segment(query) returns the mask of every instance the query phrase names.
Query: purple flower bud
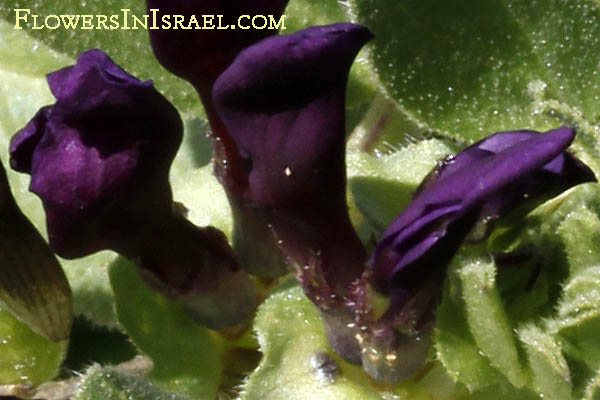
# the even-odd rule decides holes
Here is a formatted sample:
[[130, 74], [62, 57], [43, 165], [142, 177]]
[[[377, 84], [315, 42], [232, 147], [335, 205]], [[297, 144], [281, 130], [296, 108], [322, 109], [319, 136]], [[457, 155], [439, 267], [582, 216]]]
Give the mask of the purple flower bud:
[[347, 359], [359, 361], [360, 353], [354, 335], [347, 333], [346, 325], [351, 318], [341, 306], [351, 283], [362, 274], [366, 253], [349, 220], [346, 202], [345, 145], [345, 90], [350, 67], [357, 52], [373, 36], [365, 27], [351, 24], [336, 24], [328, 26], [313, 27], [291, 34], [268, 38], [242, 51], [233, 63], [215, 82], [213, 96], [215, 106], [234, 143], [234, 149], [243, 169], [241, 180], [228, 172], [227, 165], [216, 171], [239, 213], [252, 216], [251, 220], [236, 220], [235, 231], [242, 241], [247, 231], [260, 232], [261, 239], [268, 245], [281, 248], [288, 258], [309, 298], [318, 306], [325, 320], [327, 333], [334, 348]]
[[577, 184], [595, 180], [593, 171], [565, 151], [575, 135], [572, 129], [564, 127], [541, 134], [531, 131], [500, 132], [473, 145], [453, 157], [449, 157], [425, 179], [412, 201], [385, 231], [370, 259], [371, 281], [377, 289], [390, 297], [390, 307], [371, 328], [373, 345], [379, 351], [395, 351], [409, 355], [395, 364], [370, 362], [369, 357], [363, 357], [363, 365], [371, 375], [384, 380], [397, 380], [409, 377], [422, 362], [428, 350], [426, 343], [433, 324], [433, 313], [446, 266], [462, 242], [478, 223], [487, 224], [519, 207], [524, 203], [538, 202]]
[[[212, 326], [235, 323], [252, 310], [254, 299], [252, 282], [238, 268], [223, 234], [212, 228], [198, 229], [175, 211], [168, 176], [170, 165], [181, 141], [183, 126], [177, 110], [153, 87], [151, 81], [143, 82], [125, 72], [100, 50], [90, 50], [80, 55], [77, 64], [49, 74], [47, 79], [57, 103], [42, 108], [28, 124], [12, 138], [10, 149], [12, 167], [32, 175], [30, 190], [41, 198], [46, 212], [50, 245], [61, 257], [76, 258], [104, 249], [112, 249], [137, 262], [145, 278], [164, 293], [182, 302], [199, 321]], [[232, 297], [232, 292], [238, 295], [237, 301], [209, 309], [198, 306], [209, 296], [215, 304]], [[231, 291], [224, 282], [235, 281], [240, 291]], [[221, 300], [211, 292], [215, 291], [229, 293]], [[214, 316], [215, 310], [223, 314]]]
[[[233, 60], [242, 49], [270, 35], [277, 33], [277, 29], [255, 29], [250, 20], [255, 16], [265, 16], [268, 22], [271, 15], [276, 25], [283, 12], [288, 0], [204, 0], [200, 1], [180, 0], [147, 0], [148, 11], [156, 10], [157, 20], [161, 26], [164, 17], [174, 24], [174, 15], [183, 16], [184, 26], [196, 27], [190, 18], [194, 17], [200, 26], [209, 29], [149, 29], [152, 47], [159, 62], [169, 71], [191, 82], [200, 93], [205, 101], [210, 101], [210, 88], [217, 77]], [[211, 30], [208, 26], [215, 26]]]

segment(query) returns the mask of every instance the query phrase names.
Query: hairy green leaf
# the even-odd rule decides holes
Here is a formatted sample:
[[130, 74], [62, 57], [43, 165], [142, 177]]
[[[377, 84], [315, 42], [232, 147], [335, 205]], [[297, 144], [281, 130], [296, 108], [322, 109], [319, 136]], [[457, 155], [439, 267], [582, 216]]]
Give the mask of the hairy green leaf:
[[142, 377], [128, 374], [113, 367], [103, 367], [95, 365], [87, 370], [79, 385], [79, 389], [75, 397], [76, 400], [186, 400], [186, 398], [163, 390]]
[[153, 360], [154, 367], [149, 376], [170, 389], [193, 398], [210, 399], [215, 397], [219, 384], [221, 373], [221, 364], [218, 352], [208, 330], [200, 326], [184, 313], [178, 305], [157, 292], [150, 289], [139, 276], [134, 265], [121, 257], [110, 266], [110, 279], [115, 294], [117, 313], [120, 321], [135, 344]]
[[370, 27], [377, 36], [372, 46], [372, 60], [387, 91], [411, 117], [421, 122], [424, 130], [460, 140], [472, 141], [495, 131], [528, 128], [542, 131], [566, 123], [576, 126], [579, 132], [575, 147], [578, 153], [598, 171], [600, 99], [600, 74], [597, 69], [600, 59], [600, 4], [593, 0], [552, 0], [542, 1], [512, 0], [508, 1], [488, 0], [469, 2], [458, 0], [440, 2], [433, 0], [384, 1], [378, 0], [350, 0], [352, 10], [360, 22]]
[[339, 358], [330, 348], [324, 333], [320, 318], [315, 308], [303, 294], [301, 288], [295, 285], [284, 285], [268, 298], [259, 309], [255, 323], [255, 329], [263, 356], [260, 365], [248, 378], [242, 388], [241, 400], [268, 399], [302, 400], [313, 399], [382, 399], [408, 398], [412, 400], [439, 399], [452, 399], [457, 389], [445, 371], [436, 364], [416, 382], [407, 382], [393, 389], [380, 388], [371, 385], [365, 373], [357, 366], [348, 364]]
[[545, 399], [567, 400], [571, 398], [571, 376], [569, 368], [561, 350], [560, 346], [553, 337], [534, 325], [527, 325], [519, 328], [518, 335], [521, 341], [525, 346], [525, 350], [527, 354], [529, 366], [532, 372], [532, 378], [533, 386], [538, 394]]
[[482, 353], [489, 359], [491, 365], [504, 375], [512, 385], [519, 388], [527, 382], [520, 363], [515, 340], [513, 336], [511, 324], [506, 314], [496, 286], [496, 268], [492, 260], [485, 257], [470, 260], [458, 257], [459, 268], [456, 272], [460, 279], [462, 298], [465, 305], [467, 322], [475, 340]]

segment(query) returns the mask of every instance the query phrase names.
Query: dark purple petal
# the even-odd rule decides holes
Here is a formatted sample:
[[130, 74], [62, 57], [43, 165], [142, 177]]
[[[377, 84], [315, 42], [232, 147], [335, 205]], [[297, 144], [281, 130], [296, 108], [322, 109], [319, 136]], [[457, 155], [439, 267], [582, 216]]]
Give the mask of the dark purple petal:
[[[426, 184], [407, 207], [392, 223], [383, 235], [371, 259], [376, 279], [382, 287], [386, 287], [404, 267], [414, 262], [445, 236], [449, 225], [475, 210], [493, 210], [497, 215], [517, 206], [524, 196], [531, 198], [548, 189], [550, 180], [563, 183], [563, 189], [576, 184], [594, 179], [593, 173], [585, 166], [563, 151], [570, 143], [575, 133], [569, 128], [560, 128], [542, 135], [528, 131], [505, 132], [489, 137], [460, 153], [436, 174], [435, 178]], [[567, 175], [573, 179], [566, 180]]]
[[200, 1], [184, 0], [147, 0], [147, 10], [157, 9], [157, 18], [160, 24], [164, 15], [181, 15], [185, 17], [185, 25], [187, 26], [192, 15], [196, 17], [201, 28], [204, 24], [203, 15], [214, 16], [214, 26], [236, 26], [236, 29], [193, 29], [189, 30], [173, 29], [149, 29], [151, 43], [155, 54], [161, 64], [171, 72], [191, 82], [208, 102], [210, 98], [210, 88], [217, 77], [233, 60], [240, 50], [266, 37], [278, 33], [273, 29], [241, 29], [237, 26], [239, 17], [243, 15], [272, 15], [277, 22], [284, 10], [288, 0], [204, 0]]
[[79, 112], [88, 112], [96, 107], [114, 106], [122, 104], [126, 107], [136, 96], [150, 92], [154, 92], [151, 81], [142, 82], [122, 69], [100, 50], [96, 49], [91, 49], [79, 55], [76, 65], [67, 67], [49, 74], [47, 80], [51, 91], [61, 105], [69, 105], [72, 109], [68, 111], [72, 114]]
[[22, 172], [30, 173], [32, 166], [32, 159], [34, 150], [43, 136], [48, 118], [53, 106], [47, 106], [40, 109], [28, 124], [20, 131], [15, 134], [11, 140], [9, 149], [10, 155], [10, 164], [13, 169]]
[[[348, 23], [309, 28], [291, 35], [273, 37], [243, 51], [232, 66], [225, 71], [215, 84], [214, 99], [218, 111], [235, 142], [240, 156], [245, 162], [249, 183], [250, 197], [262, 206], [281, 205], [287, 200], [299, 195], [324, 190], [324, 184], [333, 186], [330, 191], [337, 198], [344, 196], [345, 180], [343, 176], [344, 133], [343, 129], [345, 89], [349, 68], [360, 47], [373, 36], [366, 28]], [[302, 204], [301, 198], [293, 203]]]
[[[419, 188], [417, 194], [430, 184], [433, 180], [437, 180], [452, 173], [453, 172], [468, 167], [471, 163], [498, 153], [539, 134], [539, 132], [528, 130], [521, 131], [509, 131], [496, 133], [474, 144], [461, 152], [457, 156], [452, 155], [442, 162], [438, 168], [434, 169]], [[594, 179], [593, 172], [586, 166], [574, 157], [567, 153], [561, 153], [552, 161], [542, 167], [542, 170], [557, 175], [568, 173], [571, 169], [587, 176], [591, 179]], [[568, 168], [565, 163], [570, 165], [577, 164], [578, 168]]]
[[[342, 267], [322, 253], [334, 237], [359, 243], [348, 219], [345, 196], [346, 177], [344, 159], [345, 137], [344, 124], [345, 90], [349, 69], [357, 52], [372, 36], [365, 27], [349, 24], [336, 25], [309, 28], [292, 34], [272, 37], [244, 50], [214, 84], [213, 98], [218, 112], [233, 139], [247, 177], [247, 187], [234, 194], [245, 203], [270, 215], [265, 215], [265, 222], [272, 224], [273, 230], [288, 249], [310, 243], [322, 262], [325, 270], [337, 270], [331, 275], [341, 287], [354, 279], [360, 271], [360, 258]], [[313, 263], [307, 251], [292, 251], [297, 262], [303, 265]], [[230, 185], [230, 191], [238, 189]]]
[[[50, 86], [57, 99], [56, 104], [43, 108], [26, 127], [15, 135], [11, 142], [11, 165], [32, 175], [30, 189], [42, 199], [47, 215], [49, 236], [52, 247], [63, 257], [77, 257], [105, 248], [115, 248], [120, 239], [111, 237], [117, 218], [110, 216], [128, 207], [135, 208], [134, 203], [142, 202], [145, 194], [165, 193], [155, 197], [148, 207], [158, 214], [170, 212], [172, 205], [168, 180], [168, 169], [182, 138], [182, 123], [175, 108], [147, 82], [142, 82], [125, 72], [99, 50], [91, 50], [80, 55], [75, 66], [67, 67], [48, 75]], [[132, 182], [145, 183], [144, 193], [132, 188]], [[98, 217], [90, 219], [90, 209]], [[98, 231], [107, 232], [99, 236]]]
[[104, 249], [114, 250], [136, 262], [143, 277], [157, 289], [180, 302], [189, 314], [203, 324], [215, 328], [238, 323], [253, 311], [256, 298], [253, 284], [244, 271], [240, 270], [224, 235], [215, 229], [195, 227], [176, 211], [168, 178], [169, 170], [182, 138], [183, 126], [177, 110], [148, 82], [142, 82], [124, 71], [100, 50], [91, 50], [78, 56], [77, 64], [49, 74], [48, 83], [57, 100], [54, 105], [43, 108], [26, 127], [15, 135], [11, 142], [11, 164], [31, 175], [30, 190], [41, 198], [46, 214], [50, 245], [57, 254], [67, 258], [81, 257]]

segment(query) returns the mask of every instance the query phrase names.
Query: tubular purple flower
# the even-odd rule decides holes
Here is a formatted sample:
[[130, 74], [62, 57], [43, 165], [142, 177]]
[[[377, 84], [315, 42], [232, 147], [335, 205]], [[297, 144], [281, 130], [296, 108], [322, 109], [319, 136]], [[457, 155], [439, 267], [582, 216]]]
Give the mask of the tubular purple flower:
[[[193, 84], [201, 95], [204, 101], [211, 101], [210, 91], [213, 83], [220, 74], [233, 60], [242, 49], [266, 37], [277, 33], [277, 29], [266, 29], [273, 25], [277, 25], [288, 0], [255, 0], [251, 1], [239, 0], [205, 0], [201, 1], [179, 0], [147, 0], [147, 9], [151, 12], [156, 9], [157, 20], [162, 22], [164, 16], [173, 24], [172, 15], [184, 16], [184, 25], [195, 28], [197, 24], [190, 24], [191, 18], [195, 18], [201, 28], [206, 25], [213, 26], [213, 29], [150, 29], [149, 33], [153, 50], [160, 63], [169, 71]], [[265, 29], [257, 29], [243, 17], [244, 27], [239, 26], [240, 17], [245, 16], [253, 17], [258, 15], [267, 17], [272, 16], [273, 24], [268, 25]]]
[[376, 321], [371, 321], [371, 345], [382, 351], [398, 351], [399, 363], [385, 363], [363, 356], [363, 365], [370, 374], [381, 380], [398, 380], [408, 378], [422, 363], [428, 350], [428, 339], [433, 323], [433, 316], [446, 266], [466, 236], [474, 231], [480, 233], [476, 239], [482, 239], [484, 235], [476, 224], [487, 224], [527, 203], [530, 206], [577, 184], [595, 180], [593, 172], [577, 159], [564, 151], [575, 137], [572, 129], [564, 127], [542, 134], [532, 131], [500, 132], [478, 142], [453, 157], [449, 157], [425, 179], [412, 201], [392, 223], [382, 236], [370, 259], [370, 280], [376, 290], [390, 297], [389, 309]]
[[[183, 126], [177, 111], [152, 85], [151, 81], [143, 82], [125, 72], [100, 50], [90, 50], [80, 55], [76, 65], [64, 68], [48, 75], [47, 80], [57, 103], [41, 109], [27, 125], [13, 137], [10, 148], [12, 168], [32, 175], [30, 190], [41, 198], [46, 212], [50, 246], [63, 258], [76, 258], [104, 249], [112, 249], [136, 262], [142, 274], [149, 283], [180, 302], [199, 321], [214, 328], [237, 323], [252, 311], [255, 299], [253, 283], [238, 267], [223, 234], [212, 228], [197, 228], [175, 211], [168, 176], [170, 165], [181, 141]], [[228, 289], [229, 284], [235, 285], [236, 290]]]
[[[195, 88], [199, 94], [211, 127], [214, 149], [215, 168], [223, 183], [227, 181], [227, 186], [242, 188], [247, 185], [243, 162], [240, 158], [233, 140], [216, 111], [212, 99], [212, 88], [216, 79], [232, 62], [241, 50], [267, 37], [277, 33], [277, 29], [241, 29], [237, 26], [239, 17], [260, 15], [271, 16], [278, 23], [289, 0], [227, 0], [188, 1], [184, 0], [146, 0], [149, 12], [155, 11], [159, 20], [165, 15], [179, 15], [189, 22], [193, 16], [203, 25], [203, 15], [215, 16], [214, 23], [229, 29], [199, 29], [185, 30], [163, 29], [149, 30], [150, 39], [155, 56], [165, 68], [176, 75], [189, 81]], [[259, 277], [271, 278], [279, 276], [285, 272], [284, 262], [280, 253], [276, 248], [265, 246], [257, 247], [243, 239], [250, 237], [263, 241], [272, 235], [268, 228], [261, 225], [261, 216], [247, 208], [228, 192], [229, 199], [237, 226], [234, 238], [234, 249], [243, 267]]]
[[[349, 220], [346, 202], [345, 145], [345, 90], [350, 67], [357, 52], [373, 35], [364, 27], [351, 24], [337, 24], [328, 26], [313, 27], [291, 34], [268, 38], [242, 51], [233, 63], [215, 82], [213, 93], [214, 104], [232, 139], [244, 169], [245, 183], [232, 182], [226, 172], [221, 171], [220, 178], [239, 209], [254, 216], [253, 222], [269, 228], [272, 242], [276, 241], [292, 263], [298, 277], [308, 296], [320, 308], [333, 344], [344, 357], [358, 361], [359, 349], [355, 343], [346, 343], [331, 337], [345, 328], [332, 325], [351, 283], [359, 277], [363, 269], [366, 253]], [[348, 346], [353, 350], [340, 350]]]

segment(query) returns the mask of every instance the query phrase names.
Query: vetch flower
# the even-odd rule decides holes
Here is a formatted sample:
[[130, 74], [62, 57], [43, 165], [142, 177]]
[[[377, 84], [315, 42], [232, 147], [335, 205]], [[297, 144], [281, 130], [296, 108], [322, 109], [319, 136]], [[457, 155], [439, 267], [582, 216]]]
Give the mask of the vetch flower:
[[[370, 259], [369, 281], [377, 291], [389, 297], [390, 301], [386, 310], [376, 321], [366, 322], [370, 327], [362, 366], [375, 378], [386, 381], [395, 381], [407, 378], [421, 365], [428, 351], [429, 335], [433, 325], [433, 315], [446, 266], [467, 235], [475, 231], [476, 239], [482, 239], [486, 232], [477, 225], [486, 225], [520, 207], [525, 203], [530, 206], [579, 183], [595, 180], [593, 172], [577, 159], [564, 151], [575, 137], [572, 129], [564, 127], [541, 134], [531, 131], [500, 132], [480, 141], [454, 156], [449, 157], [425, 179], [412, 201], [392, 223], [384, 233]], [[369, 289], [363, 286], [358, 294], [364, 302], [368, 301]]]
[[4, 168], [0, 161], [0, 299], [15, 316], [26, 323], [36, 332], [55, 342], [66, 340], [69, 336], [72, 318], [72, 294], [67, 278], [52, 251], [38, 232], [22, 213], [15, 202], [10, 190]]
[[219, 327], [239, 322], [253, 310], [255, 298], [253, 284], [238, 267], [224, 235], [213, 228], [198, 229], [175, 210], [168, 178], [169, 169], [182, 138], [182, 123], [176, 110], [152, 85], [151, 81], [143, 82], [125, 72], [100, 50], [91, 50], [79, 55], [77, 64], [49, 74], [47, 78], [51, 91], [57, 99], [55, 105], [43, 107], [28, 124], [12, 138], [10, 149], [12, 168], [32, 175], [30, 190], [41, 198], [46, 212], [50, 246], [63, 258], [76, 258], [104, 249], [111, 249], [136, 262], [143, 277], [152, 285], [181, 303], [194, 318], [211, 327]]
[[243, 168], [243, 180], [236, 181], [225, 171], [216, 170], [240, 214], [253, 216], [252, 223], [258, 226], [257, 230], [268, 228], [262, 236], [271, 235], [271, 243], [275, 240], [290, 260], [307, 295], [320, 308], [332, 344], [342, 356], [355, 361], [361, 357], [354, 339], [345, 334], [348, 319], [341, 305], [351, 283], [359, 277], [363, 269], [366, 253], [349, 220], [346, 202], [345, 141], [345, 90], [350, 67], [357, 52], [373, 35], [364, 27], [346, 23], [310, 28], [288, 35], [270, 37], [242, 51], [233, 63], [215, 82], [213, 93], [214, 104], [234, 143], [236, 152]]
[[[150, 29], [149, 34], [155, 56], [166, 69], [191, 83], [199, 94], [210, 124], [214, 148], [215, 170], [226, 187], [244, 187], [246, 178], [244, 168], [233, 140], [215, 109], [212, 98], [212, 90], [215, 80], [233, 61], [240, 51], [266, 37], [277, 34], [277, 29], [240, 29], [237, 25], [240, 16], [272, 15], [274, 19], [279, 20], [289, 0], [257, 0], [249, 2], [242, 0], [210, 0], [204, 1], [168, 0], [147, 0], [147, 10], [155, 10], [159, 20], [165, 15], [181, 15], [187, 20], [194, 16], [201, 21], [204, 15], [216, 15], [215, 23], [230, 27], [226, 29], [204, 29], [198, 30]], [[260, 277], [271, 278], [285, 274], [285, 264], [276, 246], [270, 246], [272, 234], [266, 225], [262, 224], [261, 217], [242, 203], [228, 190], [228, 196], [236, 223], [233, 240], [233, 247], [240, 263], [246, 270]], [[257, 242], [263, 242], [264, 246], [253, 246]]]
[[[383, 235], [371, 259], [375, 278], [381, 288], [389, 286], [390, 278], [412, 263], [445, 236], [448, 225], [476, 211], [477, 220], [493, 220], [528, 199], [534, 200], [543, 195], [548, 196], [583, 182], [595, 180], [593, 172], [576, 158], [563, 151], [571, 142], [575, 132], [570, 128], [564, 127], [542, 134], [532, 131], [516, 131], [496, 133], [469, 147], [453, 157], [449, 157], [441, 167], [433, 171], [424, 181], [410, 204], [392, 223]], [[417, 237], [421, 240], [414, 242], [406, 239]]]
[[169, 71], [193, 84], [205, 101], [210, 101], [210, 93], [212, 85], [221, 72], [228, 66], [242, 49], [266, 37], [277, 33], [277, 29], [257, 29], [248, 23], [249, 29], [244, 29], [238, 24], [240, 17], [247, 16], [251, 18], [255, 16], [273, 17], [273, 21], [278, 22], [284, 10], [288, 0], [256, 0], [252, 1], [238, 0], [209, 0], [197, 1], [175, 0], [147, 0], [147, 11], [156, 10], [157, 20], [161, 22], [164, 16], [182, 16], [187, 25], [193, 16], [198, 22], [199, 26], [214, 26], [214, 29], [148, 29], [153, 50], [160, 63]]

